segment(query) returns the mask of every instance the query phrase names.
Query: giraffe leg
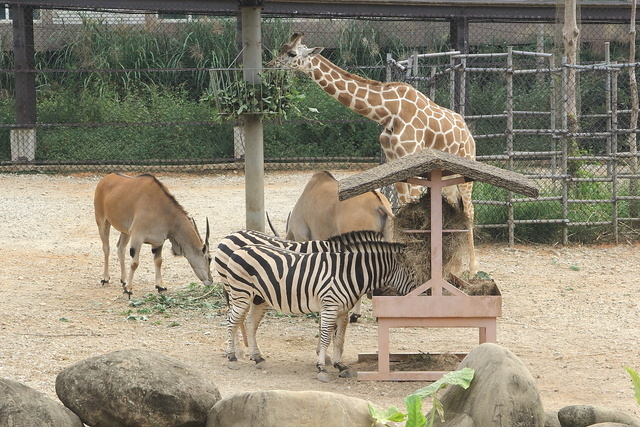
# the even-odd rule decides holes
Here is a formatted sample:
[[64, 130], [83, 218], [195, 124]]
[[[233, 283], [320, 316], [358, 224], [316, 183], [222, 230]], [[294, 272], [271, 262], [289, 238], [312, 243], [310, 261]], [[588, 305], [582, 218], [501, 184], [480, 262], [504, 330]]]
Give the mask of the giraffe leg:
[[472, 201], [472, 192], [473, 182], [461, 184], [460, 183], [459, 188], [463, 204], [463, 208], [467, 219], [469, 255], [469, 277], [474, 277], [477, 273], [479, 269], [479, 264], [476, 258], [475, 254], [474, 235], [473, 231], [474, 225], [474, 207]]

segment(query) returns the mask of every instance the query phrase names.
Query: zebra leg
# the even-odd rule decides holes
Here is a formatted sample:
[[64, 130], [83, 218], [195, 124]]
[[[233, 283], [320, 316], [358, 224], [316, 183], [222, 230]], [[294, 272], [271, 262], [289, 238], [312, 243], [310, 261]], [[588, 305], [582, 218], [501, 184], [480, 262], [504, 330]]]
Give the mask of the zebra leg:
[[350, 316], [350, 323], [357, 323], [358, 320], [361, 316], [361, 312], [362, 298], [359, 298], [352, 310], [352, 312]]
[[236, 353], [238, 341], [238, 328], [240, 323], [244, 322], [247, 312], [249, 303], [245, 301], [231, 301], [231, 305], [228, 314], [227, 339], [227, 347], [226, 354], [228, 361], [228, 367], [235, 370], [238, 369], [237, 362], [237, 357]]
[[[320, 353], [321, 341], [320, 336], [321, 338], [322, 327], [322, 323], [320, 320], [318, 327], [319, 327], [318, 336], [318, 341], [316, 351], [316, 355], [319, 355]], [[325, 356], [325, 365], [329, 365], [329, 366], [333, 365], [333, 363], [331, 358], [327, 353]]]
[[257, 343], [256, 334], [258, 327], [268, 308], [266, 302], [258, 305], [254, 304], [251, 304], [245, 326], [246, 336], [249, 347], [248, 351], [249, 359], [255, 361], [256, 367], [260, 369], [264, 368], [266, 363], [261, 351]]
[[349, 378], [351, 375], [348, 367], [342, 363], [342, 356], [344, 348], [345, 337], [348, 320], [347, 313], [338, 316], [336, 320], [336, 328], [333, 343], [333, 359], [334, 361], [333, 366], [339, 370], [339, 377], [344, 378]]
[[317, 379], [323, 382], [328, 382], [330, 378], [324, 366], [328, 347], [331, 341], [331, 337], [334, 331], [336, 325], [337, 311], [337, 307], [333, 306], [323, 306], [320, 315], [321, 323], [320, 346], [316, 365], [318, 370]]

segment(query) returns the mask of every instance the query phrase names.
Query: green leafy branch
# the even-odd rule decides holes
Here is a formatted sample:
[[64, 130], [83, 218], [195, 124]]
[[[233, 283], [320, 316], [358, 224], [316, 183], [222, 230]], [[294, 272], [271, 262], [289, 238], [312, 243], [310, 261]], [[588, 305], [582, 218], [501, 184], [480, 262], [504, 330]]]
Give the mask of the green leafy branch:
[[294, 87], [294, 77], [286, 70], [266, 69], [261, 75], [260, 83], [252, 84], [244, 80], [242, 69], [221, 69], [212, 71], [211, 86], [206, 94], [200, 100], [210, 105], [213, 111], [214, 120], [221, 122], [236, 120], [243, 114], [257, 114], [278, 120], [285, 120], [292, 114], [302, 114], [296, 104], [306, 97]]
[[[469, 368], [463, 368], [463, 369], [447, 373], [437, 381], [430, 385], [416, 391], [405, 398], [406, 414], [393, 407], [383, 411], [369, 404], [369, 412], [375, 424], [389, 425], [390, 422], [396, 423], [406, 421], [405, 427], [432, 427], [435, 421], [436, 413], [444, 422], [444, 409], [440, 401], [437, 396], [438, 391], [450, 385], [456, 385], [466, 389], [469, 387], [473, 378], [475, 371]], [[432, 409], [428, 420], [422, 412], [422, 401], [428, 397], [432, 397]]]

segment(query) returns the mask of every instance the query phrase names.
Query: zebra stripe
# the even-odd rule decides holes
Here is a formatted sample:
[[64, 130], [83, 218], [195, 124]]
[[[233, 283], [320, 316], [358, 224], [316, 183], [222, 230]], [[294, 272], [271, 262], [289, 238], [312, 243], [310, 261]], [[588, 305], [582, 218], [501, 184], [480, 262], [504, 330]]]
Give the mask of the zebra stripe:
[[298, 242], [272, 236], [258, 231], [250, 230], [241, 230], [228, 235], [219, 242], [214, 259], [214, 264], [216, 269], [224, 284], [226, 285], [227, 270], [227, 263], [233, 252], [239, 248], [244, 246], [261, 244], [288, 249], [293, 251], [305, 253], [322, 252], [335, 252], [349, 250], [349, 247], [360, 240], [383, 241], [383, 233], [371, 231], [352, 232], [332, 237], [326, 240], [315, 240], [303, 242]]
[[244, 320], [250, 308], [248, 323], [254, 326], [247, 330], [250, 358], [260, 364], [264, 360], [256, 343], [255, 332], [268, 305], [283, 313], [307, 313], [320, 312], [321, 325], [320, 344], [317, 365], [320, 377], [325, 372], [323, 367], [326, 354], [334, 329], [336, 333], [334, 345], [334, 366], [342, 372], [348, 368], [341, 363], [342, 351], [348, 311], [364, 294], [387, 285], [392, 285], [401, 294], [407, 294], [413, 286], [413, 274], [396, 259], [403, 254], [406, 245], [379, 241], [362, 241], [357, 239], [347, 245], [342, 244], [340, 252], [302, 253], [266, 245], [249, 245], [236, 249], [227, 262], [229, 300], [227, 356], [230, 362], [235, 361], [237, 328]]

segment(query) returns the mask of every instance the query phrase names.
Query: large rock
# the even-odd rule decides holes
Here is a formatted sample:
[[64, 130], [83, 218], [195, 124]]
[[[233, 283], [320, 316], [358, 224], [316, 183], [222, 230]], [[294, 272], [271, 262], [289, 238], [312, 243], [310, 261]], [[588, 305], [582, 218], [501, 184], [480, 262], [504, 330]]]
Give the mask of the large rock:
[[51, 427], [82, 427], [83, 425], [79, 417], [70, 410], [44, 394], [18, 382], [8, 379], [0, 379], [0, 425], [4, 427], [21, 427], [28, 426]]
[[81, 361], [65, 369], [56, 377], [56, 392], [60, 400], [75, 413], [87, 424], [95, 426], [204, 426], [208, 412], [221, 397], [216, 385], [200, 372], [176, 359], [159, 353], [139, 350], [125, 350], [111, 353]]
[[334, 427], [372, 427], [372, 420], [369, 414], [367, 401], [355, 398], [328, 392], [306, 391], [289, 391], [273, 390], [267, 391], [248, 392], [236, 394], [219, 401], [212, 409], [208, 416], [207, 427], [245, 427], [249, 426], [272, 427], [316, 427], [320, 425]]
[[616, 423], [626, 425], [632, 427], [640, 427], [640, 422], [639, 420], [619, 411], [604, 407], [587, 405], [572, 405], [563, 408], [558, 411], [558, 418], [562, 427], [585, 427], [603, 423]]
[[[464, 414], [472, 420], [476, 427], [502, 426], [519, 427], [543, 427], [545, 423], [545, 414], [540, 396], [535, 381], [525, 366], [511, 351], [492, 343], [485, 343], [473, 349], [460, 364], [458, 370], [467, 367], [475, 370], [475, 374], [470, 386], [467, 390], [457, 386], [450, 386], [443, 392], [440, 399], [444, 408], [445, 422], [440, 422], [437, 416], [435, 426], [458, 426], [460, 421], [460, 414]], [[469, 420], [465, 419], [465, 426], [469, 425]]]

